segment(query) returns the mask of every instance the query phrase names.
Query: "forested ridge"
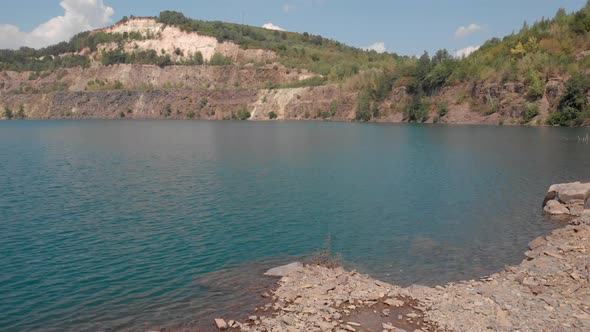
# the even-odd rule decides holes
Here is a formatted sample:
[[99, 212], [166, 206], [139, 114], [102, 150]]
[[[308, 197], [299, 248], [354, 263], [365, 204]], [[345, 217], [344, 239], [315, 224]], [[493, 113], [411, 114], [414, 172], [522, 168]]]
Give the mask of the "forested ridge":
[[[524, 93], [528, 103], [522, 113], [523, 120], [532, 119], [539, 113], [537, 103], [544, 95], [547, 82], [555, 78], [566, 80], [565, 90], [556, 109], [545, 121], [550, 125], [581, 125], [590, 118], [590, 109], [587, 96], [590, 88], [590, 2], [577, 12], [568, 13], [562, 8], [551, 18], [543, 18], [531, 24], [525, 22], [520, 30], [502, 38], [492, 38], [467, 57], [458, 59], [445, 49], [431, 54], [426, 52], [420, 57], [398, 55], [394, 53], [381, 53], [359, 49], [318, 35], [271, 30], [238, 24], [191, 19], [179, 12], [165, 11], [153, 19], [160, 23], [179, 27], [183, 31], [214, 37], [220, 42], [229, 41], [239, 45], [243, 49], [258, 49], [271, 50], [277, 54], [276, 63], [292, 70], [304, 69], [319, 74], [317, 78], [304, 81], [301, 85], [337, 84], [359, 91], [356, 120], [369, 121], [379, 116], [379, 104], [397, 87], [405, 87], [411, 100], [402, 110], [409, 121], [425, 121], [434, 108], [443, 117], [448, 111], [448, 106], [443, 103], [434, 104], [432, 98], [445, 87], [468, 83], [475, 85], [516, 82], [524, 84]], [[94, 60], [88, 54], [96, 52], [100, 44], [111, 43], [120, 44], [132, 40], [141, 40], [147, 37], [137, 33], [107, 33], [103, 31], [82, 32], [68, 41], [41, 49], [22, 48], [18, 50], [0, 50], [0, 70], [41, 72], [77, 66], [88, 67]], [[172, 62], [170, 55], [150, 50], [126, 52], [121, 48], [101, 52], [99, 65], [134, 64], [151, 64], [163, 67], [174, 65], [236, 65], [232, 60], [217, 54], [206, 62], [199, 53], [189, 60]], [[479, 106], [487, 115], [497, 112], [496, 102], [492, 101]], [[120, 23], [134, 18], [124, 17]]]

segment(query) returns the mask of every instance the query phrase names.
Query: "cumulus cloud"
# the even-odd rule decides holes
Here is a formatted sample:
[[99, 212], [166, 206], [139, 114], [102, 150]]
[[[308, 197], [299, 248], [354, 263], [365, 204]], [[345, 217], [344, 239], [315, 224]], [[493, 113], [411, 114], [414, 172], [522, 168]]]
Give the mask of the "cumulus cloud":
[[468, 46], [468, 47], [458, 50], [454, 53], [455, 57], [460, 58], [466, 57], [480, 48], [480, 46]]
[[285, 13], [289, 13], [293, 11], [296, 8], [292, 5], [287, 3], [285, 4], [283, 4], [282, 9]]
[[456, 30], [455, 35], [456, 38], [463, 38], [467, 36], [483, 29], [482, 26], [481, 26], [477, 24], [473, 23], [466, 26], [468, 27], [462, 26], [460, 27]]
[[270, 22], [263, 25], [262, 24], [262, 28], [268, 29], [271, 30], [285, 31], [284, 29]]
[[383, 53], [387, 51], [386, 47], [384, 42], [377, 42], [363, 48], [364, 50], [371, 51], [375, 51], [378, 53]]
[[46, 22], [41, 24], [30, 32], [21, 31], [17, 26], [8, 24], [0, 24], [0, 48], [17, 48], [23, 46], [33, 47], [37, 48], [46, 46], [70, 39], [77, 33], [102, 27], [111, 22], [111, 18], [114, 13], [113, 8], [106, 6], [102, 0], [64, 0], [59, 4], [64, 10], [64, 14], [50, 19]]

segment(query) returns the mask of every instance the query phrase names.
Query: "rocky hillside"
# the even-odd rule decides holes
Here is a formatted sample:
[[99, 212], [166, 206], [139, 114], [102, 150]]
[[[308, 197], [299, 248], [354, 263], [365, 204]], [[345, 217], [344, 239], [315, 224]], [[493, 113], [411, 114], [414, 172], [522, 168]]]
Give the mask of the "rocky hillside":
[[590, 5], [576, 13], [568, 14], [561, 10], [551, 19], [543, 19], [530, 26], [525, 24], [519, 33], [489, 41], [467, 58], [456, 59], [443, 49], [432, 56], [426, 53], [420, 58], [364, 51], [316, 35], [277, 31], [226, 23], [192, 20], [177, 12], [163, 12], [155, 18], [127, 18], [108, 28], [79, 34], [69, 41], [43, 49], [0, 50], [0, 106], [3, 118], [144, 118], [273, 120], [278, 119], [394, 122], [412, 121], [419, 122], [551, 125], [590, 125]]

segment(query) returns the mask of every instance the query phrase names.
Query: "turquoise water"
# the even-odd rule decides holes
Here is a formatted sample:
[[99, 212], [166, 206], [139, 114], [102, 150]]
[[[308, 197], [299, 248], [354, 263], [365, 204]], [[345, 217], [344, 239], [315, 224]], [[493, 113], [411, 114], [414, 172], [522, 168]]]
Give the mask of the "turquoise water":
[[590, 180], [590, 145], [578, 142], [577, 136], [585, 136], [589, 129], [283, 122], [111, 121], [2, 121], [0, 127], [0, 331], [36, 330], [41, 331], [143, 329], [156, 326], [207, 326], [212, 316], [243, 313], [259, 300], [256, 292], [273, 281], [259, 276], [267, 268], [313, 254], [330, 237], [331, 249], [343, 255], [346, 265], [391, 282], [433, 284], [481, 276], [520, 261], [527, 242], [557, 226], [543, 217], [539, 208], [546, 189], [551, 183], [575, 180]]

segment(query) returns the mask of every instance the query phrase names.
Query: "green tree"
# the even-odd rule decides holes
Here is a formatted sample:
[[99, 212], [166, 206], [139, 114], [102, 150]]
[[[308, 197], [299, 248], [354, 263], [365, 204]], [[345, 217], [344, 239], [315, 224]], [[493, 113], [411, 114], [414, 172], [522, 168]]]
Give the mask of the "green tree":
[[527, 88], [527, 96], [533, 100], [536, 100], [544, 96], [545, 91], [545, 82], [542, 81], [537, 73], [532, 71], [526, 73], [525, 81]]
[[411, 104], [407, 106], [404, 114], [406, 119], [411, 122], [422, 122], [426, 121], [429, 117], [429, 104], [427, 99], [418, 94], [413, 96], [413, 100]]
[[546, 122], [550, 125], [558, 125], [565, 126], [580, 125], [588, 115], [588, 106], [586, 102], [586, 95], [590, 88], [590, 79], [580, 74], [574, 74], [566, 83], [566, 90], [564, 94], [560, 99], [557, 111], [552, 113]]
[[204, 61], [202, 53], [199, 51], [197, 51], [194, 56], [194, 61], [195, 65], [203, 65]]
[[362, 91], [364, 92], [360, 93], [357, 102], [357, 108], [355, 116], [355, 120], [359, 121], [363, 121], [366, 122], [371, 120], [370, 99], [370, 94], [366, 91]]

